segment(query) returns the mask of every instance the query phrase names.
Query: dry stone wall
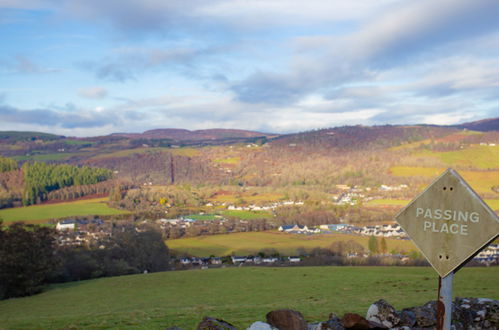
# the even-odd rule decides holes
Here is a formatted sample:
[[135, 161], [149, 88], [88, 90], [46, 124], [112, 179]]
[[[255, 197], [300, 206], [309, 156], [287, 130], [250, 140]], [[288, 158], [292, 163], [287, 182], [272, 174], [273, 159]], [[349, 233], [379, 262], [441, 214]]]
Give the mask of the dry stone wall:
[[[332, 312], [326, 321], [315, 323], [308, 323], [300, 312], [288, 309], [277, 310], [269, 312], [266, 316], [266, 322], [257, 321], [247, 327], [247, 330], [327, 330], [362, 329], [395, 329], [399, 330], [422, 329], [436, 329], [436, 301], [431, 301], [423, 305], [404, 309], [399, 311], [382, 299], [372, 304], [369, 308], [365, 317], [352, 313], [347, 313], [340, 318]], [[456, 298], [453, 304], [452, 319], [452, 327], [456, 330], [499, 330], [499, 301], [485, 298]], [[236, 330], [235, 326], [226, 321], [206, 316], [197, 326], [197, 330]], [[174, 327], [169, 329], [181, 330], [180, 328]]]

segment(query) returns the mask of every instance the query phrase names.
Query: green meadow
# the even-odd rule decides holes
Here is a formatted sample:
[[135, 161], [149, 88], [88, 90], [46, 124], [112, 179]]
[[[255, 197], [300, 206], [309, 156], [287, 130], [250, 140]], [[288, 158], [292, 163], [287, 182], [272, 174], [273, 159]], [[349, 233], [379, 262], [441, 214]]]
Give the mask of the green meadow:
[[[264, 249], [276, 249], [281, 255], [295, 255], [300, 247], [309, 250], [318, 247], [328, 248], [333, 242], [352, 240], [359, 243], [367, 249], [368, 245], [368, 237], [364, 236], [341, 234], [302, 235], [283, 233], [275, 231], [269, 231], [265, 232], [251, 232], [204, 236], [171, 240], [165, 241], [169, 248], [177, 255], [189, 255], [201, 257], [213, 255], [218, 256], [224, 256], [233, 254], [240, 255], [253, 255]], [[395, 250], [408, 252], [417, 249], [410, 240], [386, 239], [388, 251]]]
[[437, 158], [449, 166], [459, 166], [465, 168], [474, 168], [483, 170], [499, 168], [499, 146], [488, 146], [474, 145], [461, 150], [455, 151], [441, 152], [429, 151], [417, 152], [414, 156], [427, 156]]
[[[347, 312], [355, 312], [364, 315], [372, 302], [382, 298], [386, 300], [398, 309], [419, 305], [435, 299], [438, 280], [436, 273], [430, 267], [285, 267], [281, 268], [263, 267], [237, 267], [203, 270], [175, 271], [108, 278], [54, 285], [45, 292], [34, 296], [0, 301], [0, 328], [9, 329], [64, 329], [105, 328], [163, 329], [174, 326], [193, 330], [204, 316], [221, 318], [233, 324], [239, 329], [244, 329], [257, 320], [265, 321], [265, 314], [274, 309], [288, 308], [300, 311], [309, 322], [326, 320], [332, 311], [340, 316]], [[454, 280], [454, 295], [462, 297], [483, 297], [499, 299], [498, 267], [485, 268], [464, 268], [457, 273]]]
[[36, 205], [31, 206], [5, 209], [0, 210], [0, 218], [4, 220], [4, 223], [23, 221], [29, 223], [46, 223], [48, 220], [74, 216], [101, 215], [114, 215], [128, 213], [124, 211], [108, 207], [106, 203], [107, 198], [99, 198], [95, 199], [91, 199], [52, 204]]

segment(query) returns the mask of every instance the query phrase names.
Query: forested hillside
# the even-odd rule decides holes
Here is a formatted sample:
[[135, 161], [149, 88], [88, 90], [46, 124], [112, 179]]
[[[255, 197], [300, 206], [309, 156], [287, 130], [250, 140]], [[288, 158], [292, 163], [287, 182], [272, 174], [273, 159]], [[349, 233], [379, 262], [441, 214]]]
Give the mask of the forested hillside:
[[[3, 207], [15, 205], [12, 201], [21, 200], [26, 205], [49, 200], [63, 200], [93, 194], [109, 194], [113, 189], [115, 202], [121, 195], [128, 209], [152, 198], [145, 187], [196, 185], [203, 199], [187, 198], [196, 201], [195, 205], [206, 203], [212, 195], [224, 190], [237, 195], [246, 196], [248, 189], [255, 188], [258, 195], [283, 196], [281, 191], [286, 191], [285, 195], [301, 200], [327, 200], [340, 195], [345, 187], [356, 187], [372, 198], [389, 198], [408, 199], [444, 169], [451, 166], [464, 174], [485, 198], [497, 199], [499, 188], [497, 180], [499, 168], [499, 130], [496, 119], [462, 125], [483, 128], [484, 132], [458, 127], [426, 126], [348, 126], [277, 136], [255, 132], [232, 130], [213, 130], [195, 131], [164, 129], [148, 131], [142, 134], [124, 134], [87, 138], [70, 138], [27, 132], [0, 134], [0, 154], [6, 157], [0, 159], [0, 197]], [[408, 188], [379, 191], [380, 186], [400, 186]], [[125, 197], [130, 186], [134, 188], [132, 198]], [[239, 201], [244, 204], [246, 198], [240, 197]], [[154, 199], [162, 194], [155, 192]]]

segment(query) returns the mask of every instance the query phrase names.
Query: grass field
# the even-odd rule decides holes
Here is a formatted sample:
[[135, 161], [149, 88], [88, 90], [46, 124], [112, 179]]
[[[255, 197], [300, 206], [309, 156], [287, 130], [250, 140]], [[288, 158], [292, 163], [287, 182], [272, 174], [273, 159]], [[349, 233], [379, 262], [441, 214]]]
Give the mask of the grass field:
[[[370, 206], [405, 206], [409, 204], [410, 200], [392, 199], [378, 199], [374, 200], [370, 200], [369, 202], [365, 203], [365, 205]], [[484, 200], [492, 210], [499, 211], [499, 199], [486, 199]]]
[[[491, 193], [491, 187], [499, 184], [499, 170], [489, 171], [472, 171], [460, 170], [458, 172], [477, 193]], [[420, 176], [430, 178], [436, 178], [446, 170], [443, 168], [426, 167], [404, 166], [396, 166], [391, 168], [390, 169], [390, 173], [395, 176], [406, 176], [404, 177]]]
[[255, 194], [245, 193], [241, 194], [232, 193], [228, 193], [224, 194], [217, 195], [209, 200], [213, 202], [228, 203], [237, 203], [241, 198], [248, 203], [269, 202], [273, 202], [281, 200], [285, 197], [283, 194], [275, 193], [263, 193]]
[[221, 212], [222, 215], [227, 216], [236, 217], [240, 219], [247, 220], [256, 219], [269, 218], [273, 217], [271, 213], [267, 211], [257, 211], [235, 210], [226, 210]]
[[461, 166], [466, 168], [487, 169], [499, 169], [499, 146], [488, 146], [474, 145], [458, 151], [441, 152], [427, 151], [417, 152], [415, 156], [426, 156], [437, 158], [439, 159], [449, 166]]
[[4, 221], [4, 223], [19, 221], [24, 221], [28, 223], [45, 223], [49, 220], [73, 216], [98, 215], [110, 215], [123, 214], [128, 212], [111, 208], [106, 205], [107, 198], [100, 198], [96, 199], [92, 199], [69, 202], [53, 204], [39, 205], [24, 207], [5, 209], [0, 210], [0, 216]]
[[[0, 328], [11, 329], [56, 329], [106, 328], [163, 329], [174, 326], [193, 330], [205, 315], [224, 319], [240, 329], [246, 329], [252, 322], [260, 320], [265, 321], [265, 316], [269, 311], [282, 308], [288, 308], [300, 311], [309, 322], [326, 320], [332, 311], [341, 317], [345, 312], [354, 312], [364, 315], [372, 302], [382, 298], [386, 300], [398, 309], [419, 305], [435, 299], [438, 279], [435, 272], [430, 267], [289, 267], [285, 268], [257, 267], [180, 271], [135, 275], [84, 281], [52, 286], [49, 290], [36, 296], [0, 301]], [[499, 267], [485, 268], [464, 268], [457, 273], [454, 279], [454, 295], [462, 297], [483, 297], [499, 299], [499, 286], [497, 282]]]
[[59, 161], [66, 160], [72, 157], [77, 156], [81, 156], [89, 154], [85, 152], [76, 152], [74, 153], [58, 153], [44, 154], [40, 154], [25, 156], [12, 156], [14, 157], [11, 157], [17, 161], [25, 161], [29, 160], [34, 161]]
[[[297, 248], [304, 248], [310, 250], [316, 247], [329, 247], [334, 241], [345, 241], [352, 240], [361, 244], [367, 249], [368, 237], [364, 236], [341, 234], [328, 234], [305, 236], [307, 235], [290, 234], [273, 231], [261, 232], [237, 233], [218, 235], [202, 236], [172, 240], [166, 242], [169, 248], [175, 253], [182, 255], [189, 255], [202, 257], [211, 255], [220, 256], [230, 255], [233, 253], [237, 255], [246, 255], [255, 254], [263, 249], [272, 248], [284, 255], [295, 255]], [[406, 240], [386, 239], [389, 252], [394, 249], [408, 251], [417, 250], [410, 240]]]

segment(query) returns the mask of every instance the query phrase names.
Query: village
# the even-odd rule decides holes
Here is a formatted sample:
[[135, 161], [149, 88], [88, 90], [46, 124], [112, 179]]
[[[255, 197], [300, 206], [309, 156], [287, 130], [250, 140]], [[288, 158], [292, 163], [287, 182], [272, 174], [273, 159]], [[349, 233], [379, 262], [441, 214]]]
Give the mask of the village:
[[[57, 243], [61, 246], [93, 246], [102, 249], [106, 249], [106, 244], [111, 238], [113, 231], [131, 224], [120, 224], [105, 222], [98, 218], [89, 220], [81, 219], [69, 219], [57, 222], [56, 229], [58, 233]], [[282, 225], [277, 228], [280, 233], [294, 235], [326, 235], [335, 233], [400, 239], [409, 239], [407, 235], [397, 223], [367, 226], [360, 227], [342, 223], [338, 224], [325, 224], [310, 228], [305, 225]], [[301, 263], [308, 255], [294, 256], [282, 256], [277, 254], [270, 256], [261, 253], [255, 256], [250, 255], [246, 256], [205, 257], [179, 256], [174, 261], [182, 268], [199, 267], [203, 268], [220, 266], [229, 264], [234, 265], [291, 265]], [[206, 228], [210, 226], [223, 226], [230, 222], [234, 225], [234, 221], [240, 225], [246, 225], [252, 221], [242, 220], [237, 221], [225, 219], [221, 217], [216, 220], [205, 221], [192, 219], [188, 217], [180, 217], [175, 219], [160, 219], [150, 223], [143, 221], [142, 225], [154, 225], [164, 233], [170, 231], [174, 228], [186, 230], [190, 228]], [[472, 259], [480, 264], [486, 265], [497, 264], [499, 260], [499, 244], [492, 244]], [[381, 257], [397, 259], [403, 262], [408, 260], [408, 256], [397, 254], [385, 254]], [[370, 258], [370, 253], [349, 253], [346, 258]], [[246, 228], [234, 226], [235, 231]], [[141, 231], [140, 226], [134, 226], [136, 231]], [[202, 233], [201, 229], [197, 232]]]

